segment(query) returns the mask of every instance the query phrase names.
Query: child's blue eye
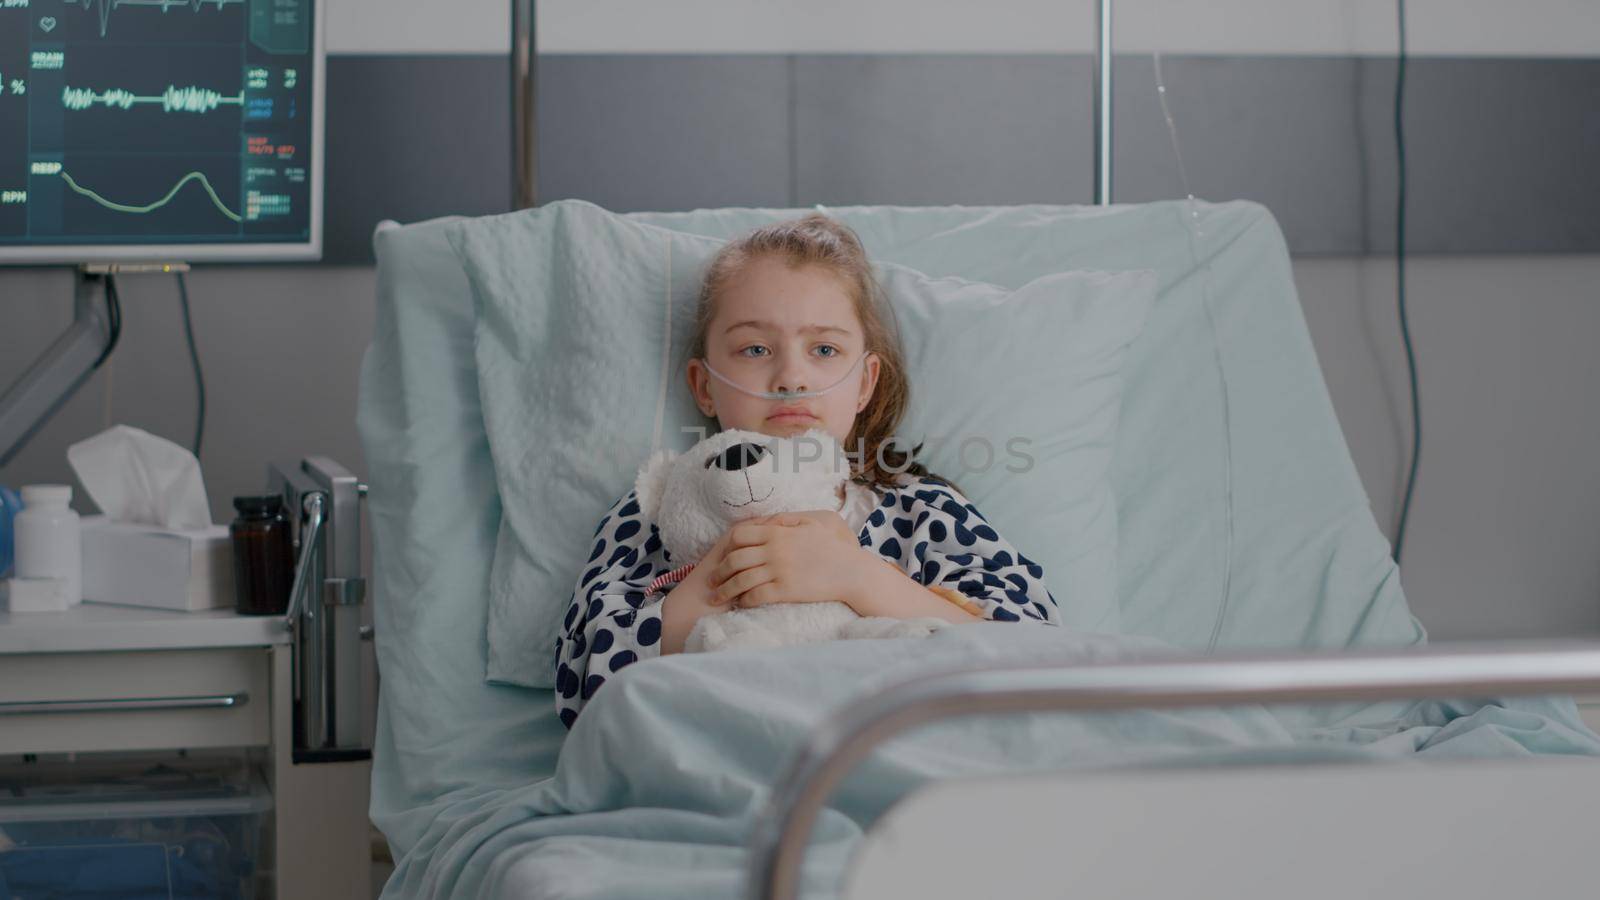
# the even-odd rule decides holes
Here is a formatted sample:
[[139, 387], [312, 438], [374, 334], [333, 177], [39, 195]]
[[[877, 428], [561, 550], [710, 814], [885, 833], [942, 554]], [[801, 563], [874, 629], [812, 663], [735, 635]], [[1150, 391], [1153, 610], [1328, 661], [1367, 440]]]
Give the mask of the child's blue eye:
[[740, 354], [749, 357], [753, 357], [764, 354], [769, 352], [767, 348], [757, 345], [753, 345], [740, 350]]
[[826, 358], [830, 358], [838, 355], [840, 351], [837, 348], [830, 345], [822, 345], [817, 348], [817, 352]]

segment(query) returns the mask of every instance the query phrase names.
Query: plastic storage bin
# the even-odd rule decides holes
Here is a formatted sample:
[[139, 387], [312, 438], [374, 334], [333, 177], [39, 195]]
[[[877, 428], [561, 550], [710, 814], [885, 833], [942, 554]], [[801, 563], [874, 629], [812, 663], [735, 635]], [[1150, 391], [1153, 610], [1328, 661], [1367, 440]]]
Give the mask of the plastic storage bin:
[[114, 897], [132, 900], [194, 898], [252, 900], [257, 896], [257, 866], [271, 795], [260, 783], [231, 783], [226, 778], [159, 768], [136, 775], [48, 781], [0, 776], [0, 897]]

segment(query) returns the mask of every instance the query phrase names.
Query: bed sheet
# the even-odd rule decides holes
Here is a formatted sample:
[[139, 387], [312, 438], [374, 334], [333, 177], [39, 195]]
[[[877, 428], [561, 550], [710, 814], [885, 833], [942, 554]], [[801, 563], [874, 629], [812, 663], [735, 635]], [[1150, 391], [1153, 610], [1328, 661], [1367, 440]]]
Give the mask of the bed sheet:
[[[1081, 635], [1045, 626], [986, 623], [958, 627], [924, 641], [855, 641], [787, 648], [777, 652], [735, 652], [654, 659], [626, 669], [589, 703], [565, 745], [552, 778], [459, 799], [397, 868], [385, 897], [715, 898], [740, 896], [750, 826], [787, 754], [830, 709], [876, 687], [958, 667], [1021, 663], [1083, 663], [1158, 656], [1176, 649], [1146, 638]], [[855, 844], [875, 817], [926, 779], [1053, 769], [1175, 764], [1460, 758], [1559, 753], [1600, 755], [1600, 740], [1582, 726], [1569, 699], [1504, 702], [1435, 701], [1410, 704], [1392, 719], [1366, 719], [1364, 726], [1299, 729], [1277, 711], [1264, 707], [1115, 713], [1006, 715], [950, 721], [892, 739], [845, 781], [817, 825], [805, 873], [806, 896], [829, 897]], [[976, 832], [975, 845], [1003, 850], [1003, 823], [996, 833]]]

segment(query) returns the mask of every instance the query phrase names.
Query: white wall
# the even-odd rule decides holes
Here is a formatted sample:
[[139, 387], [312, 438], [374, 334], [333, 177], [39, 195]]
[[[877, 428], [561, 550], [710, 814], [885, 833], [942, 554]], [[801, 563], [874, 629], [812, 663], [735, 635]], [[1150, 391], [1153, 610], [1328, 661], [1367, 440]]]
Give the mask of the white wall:
[[[643, 52], [647, 53], [864, 52], [1002, 53], [1088, 52], [1094, 46], [1094, 0], [871, 0], [536, 0], [541, 53]], [[1115, 46], [1120, 53], [1389, 54], [1396, 46], [1394, 0], [1114, 0]], [[1592, 56], [1600, 52], [1600, 15], [1593, 0], [1410, 0], [1411, 51], [1423, 55]], [[393, 0], [339, 0], [328, 8], [328, 47], [334, 53], [506, 53], [510, 4], [504, 0], [454, 0], [448, 3], [400, 3]]]
[[[324, 453], [365, 472], [353, 422], [360, 357], [372, 333], [375, 275], [368, 267], [284, 267], [205, 268], [189, 275], [194, 327], [207, 384], [208, 418], [201, 460], [215, 522], [232, 521], [231, 496], [264, 490], [268, 461]], [[116, 423], [132, 424], [188, 447], [193, 431], [195, 400], [174, 281], [170, 276], [122, 276], [119, 281], [125, 323], [119, 346], [105, 365], [0, 474], [0, 483], [74, 482], [64, 456], [66, 446]], [[73, 281], [66, 269], [0, 270], [0, 387], [7, 386], [71, 320]], [[95, 510], [79, 498], [79, 510]]]
[[[1408, 301], [1420, 373], [1424, 446], [1404, 555], [1402, 582], [1414, 610], [1437, 638], [1477, 638], [1600, 634], [1600, 408], [1594, 399], [1600, 387], [1600, 357], [1593, 348], [1600, 322], [1600, 256], [1414, 259], [1408, 265]], [[1299, 260], [1294, 267], [1301, 300], [1336, 409], [1380, 523], [1391, 537], [1409, 451], [1410, 405], [1396, 314], [1393, 259]]]

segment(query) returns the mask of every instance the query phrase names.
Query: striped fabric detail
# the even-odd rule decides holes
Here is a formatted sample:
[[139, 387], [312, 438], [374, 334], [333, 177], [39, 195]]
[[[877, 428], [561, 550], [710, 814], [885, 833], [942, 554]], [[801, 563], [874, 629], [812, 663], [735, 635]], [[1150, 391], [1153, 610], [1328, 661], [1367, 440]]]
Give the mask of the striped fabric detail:
[[682, 581], [695, 567], [695, 563], [687, 563], [659, 576], [651, 582], [646, 591], [647, 596], [661, 591], [669, 585], [674, 585]]

